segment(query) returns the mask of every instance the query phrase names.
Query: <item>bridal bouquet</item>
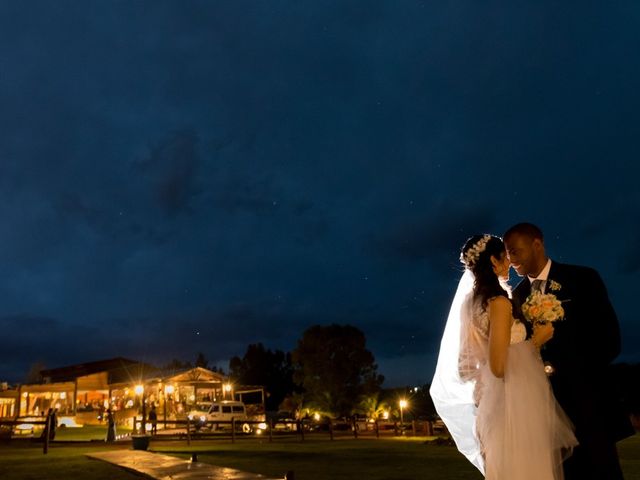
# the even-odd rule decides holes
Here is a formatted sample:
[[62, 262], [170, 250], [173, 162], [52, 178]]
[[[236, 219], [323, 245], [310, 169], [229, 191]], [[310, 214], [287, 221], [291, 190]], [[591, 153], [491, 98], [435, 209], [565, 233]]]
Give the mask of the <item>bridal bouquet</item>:
[[522, 306], [522, 311], [526, 319], [534, 325], [539, 324], [544, 324], [548, 322], [552, 322], [564, 319], [564, 310], [561, 303], [554, 294], [549, 293], [545, 294], [540, 292], [532, 292]]

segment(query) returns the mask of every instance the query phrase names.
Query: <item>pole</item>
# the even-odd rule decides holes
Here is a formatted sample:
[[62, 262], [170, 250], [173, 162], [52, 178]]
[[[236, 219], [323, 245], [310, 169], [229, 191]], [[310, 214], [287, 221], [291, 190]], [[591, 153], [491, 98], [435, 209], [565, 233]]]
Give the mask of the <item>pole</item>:
[[143, 389], [143, 392], [141, 396], [142, 406], [142, 412], [141, 429], [140, 433], [143, 435], [147, 434], [146, 433], [146, 407], [145, 396], [145, 392]]
[[49, 433], [51, 428], [52, 414], [52, 410], [50, 409], [46, 416], [44, 432], [43, 431], [44, 439], [43, 450], [43, 454], [47, 454], [48, 453], [49, 441]]
[[163, 395], [163, 414], [164, 428], [166, 431], [167, 427], [167, 407], [166, 402], [167, 404], [167, 399], [166, 386]]
[[232, 443], [235, 443], [235, 441], [236, 431], [235, 433], [236, 428], [235, 417], [232, 417], [231, 421], [232, 431]]

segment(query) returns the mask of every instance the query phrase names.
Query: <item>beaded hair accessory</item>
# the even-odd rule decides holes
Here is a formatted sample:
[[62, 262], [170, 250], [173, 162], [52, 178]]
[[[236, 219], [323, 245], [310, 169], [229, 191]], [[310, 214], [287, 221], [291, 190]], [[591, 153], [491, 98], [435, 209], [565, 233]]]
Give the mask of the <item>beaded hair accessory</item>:
[[460, 259], [468, 268], [472, 268], [480, 257], [481, 253], [485, 251], [487, 244], [492, 237], [486, 233], [482, 238], [477, 241], [474, 245], [465, 252], [461, 253], [461, 257]]

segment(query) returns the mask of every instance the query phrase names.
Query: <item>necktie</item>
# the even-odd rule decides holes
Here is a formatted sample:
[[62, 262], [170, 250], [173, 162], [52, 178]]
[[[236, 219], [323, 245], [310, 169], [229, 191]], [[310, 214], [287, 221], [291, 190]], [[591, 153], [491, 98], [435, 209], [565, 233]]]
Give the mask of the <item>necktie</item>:
[[542, 288], [543, 280], [537, 279], [535, 280], [533, 280], [531, 284], [531, 292], [537, 292], [542, 293]]

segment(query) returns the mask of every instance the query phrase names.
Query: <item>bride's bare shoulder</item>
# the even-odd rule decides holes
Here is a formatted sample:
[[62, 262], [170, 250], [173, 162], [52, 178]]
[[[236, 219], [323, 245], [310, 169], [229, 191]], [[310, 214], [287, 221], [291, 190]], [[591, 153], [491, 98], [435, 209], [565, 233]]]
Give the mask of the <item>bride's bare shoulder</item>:
[[505, 296], [500, 295], [490, 299], [487, 303], [489, 308], [500, 309], [500, 310], [505, 309], [511, 309], [512, 305], [511, 301]]

